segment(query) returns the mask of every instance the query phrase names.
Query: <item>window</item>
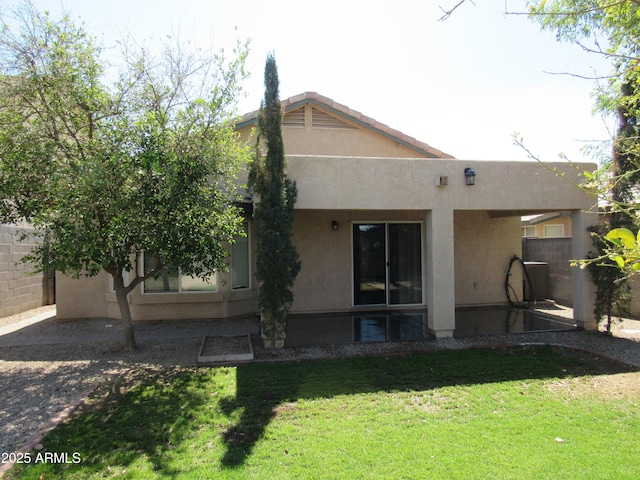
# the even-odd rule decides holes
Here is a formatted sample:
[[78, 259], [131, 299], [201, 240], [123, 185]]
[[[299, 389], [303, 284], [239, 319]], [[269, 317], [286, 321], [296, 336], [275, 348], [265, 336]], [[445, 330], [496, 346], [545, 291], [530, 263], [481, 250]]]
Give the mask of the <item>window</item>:
[[[144, 293], [162, 293], [217, 292], [218, 288], [217, 281], [217, 272], [209, 276], [204, 279], [180, 274], [179, 269], [173, 266], [169, 266], [153, 277], [144, 281]], [[151, 254], [144, 254], [144, 270], [148, 271], [154, 268], [157, 264], [156, 258]]]
[[564, 237], [564, 225], [560, 224], [558, 225], [545, 225], [544, 228], [544, 237]]
[[234, 290], [250, 288], [250, 246], [249, 227], [248, 222], [243, 222], [243, 226], [244, 236], [240, 235], [237, 236], [231, 248], [231, 266], [232, 288]]
[[525, 237], [536, 237], [536, 227], [534, 226], [525, 226], [523, 227], [522, 228], [522, 236]]

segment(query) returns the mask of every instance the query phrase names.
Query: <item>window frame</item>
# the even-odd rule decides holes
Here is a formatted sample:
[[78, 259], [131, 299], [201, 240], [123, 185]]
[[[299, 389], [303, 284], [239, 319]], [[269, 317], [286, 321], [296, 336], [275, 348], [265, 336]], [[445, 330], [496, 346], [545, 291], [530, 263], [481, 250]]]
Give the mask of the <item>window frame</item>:
[[231, 290], [232, 292], [251, 290], [252, 288], [252, 263], [251, 240], [251, 231], [250, 222], [246, 218], [243, 222], [243, 229], [246, 235], [244, 239], [246, 242], [246, 263], [247, 261], [246, 270], [248, 284], [247, 286], [237, 287], [234, 286], [234, 255], [233, 251], [234, 247], [237, 243], [232, 244], [230, 250], [230, 267], [229, 272], [231, 279]]
[[[408, 307], [426, 305], [427, 297], [427, 270], [425, 250], [426, 238], [425, 223], [421, 221], [410, 220], [404, 221], [400, 220], [386, 221], [388, 220], [365, 221], [351, 221], [351, 284], [352, 296], [351, 300], [353, 308], [372, 307], [391, 308]], [[420, 245], [419, 249], [420, 259], [419, 264], [420, 268], [421, 294], [420, 292], [421, 299], [419, 303], [395, 303], [391, 301], [392, 295], [390, 287], [391, 273], [389, 264], [390, 258], [390, 225], [404, 225], [406, 224], [419, 225]], [[356, 286], [357, 271], [355, 250], [356, 240], [354, 237], [354, 226], [359, 226], [362, 225], [384, 225], [384, 239], [385, 243], [384, 247], [385, 279], [385, 303], [356, 303], [358, 296]]]
[[[543, 226], [543, 232], [544, 238], [562, 238], [565, 236], [564, 225], [562, 224], [549, 224]], [[556, 228], [560, 228], [561, 233], [559, 234], [561, 235], [548, 235], [546, 230], [550, 227]]]
[[[206, 285], [215, 285], [215, 289], [197, 290], [183, 290], [182, 277], [195, 278], [191, 276], [182, 274], [179, 268], [177, 268], [177, 278], [178, 288], [177, 290], [161, 291], [147, 291], [145, 287], [147, 280], [141, 282], [141, 291], [143, 295], [148, 295], [171, 294], [175, 295], [196, 294], [211, 294], [220, 292], [219, 272], [216, 269], [211, 277], [214, 281], [207, 283], [202, 280], [202, 283]], [[140, 263], [142, 269], [144, 270], [144, 256], [146, 252], [141, 252], [142, 260]], [[141, 271], [141, 275], [145, 274]]]

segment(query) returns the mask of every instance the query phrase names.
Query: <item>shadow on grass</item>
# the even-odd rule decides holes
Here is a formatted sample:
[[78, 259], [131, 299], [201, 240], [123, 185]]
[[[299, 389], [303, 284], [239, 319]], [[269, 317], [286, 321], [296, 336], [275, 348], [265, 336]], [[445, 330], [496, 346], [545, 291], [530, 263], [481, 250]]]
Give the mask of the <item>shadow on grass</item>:
[[237, 410], [242, 412], [240, 420], [224, 432], [226, 451], [220, 463], [227, 468], [235, 468], [243, 465], [283, 404], [303, 399], [328, 398], [335, 396], [377, 392], [422, 391], [448, 386], [501, 382], [528, 379], [557, 378], [627, 372], [637, 369], [581, 352], [552, 347], [537, 346], [499, 349], [446, 351], [406, 356], [369, 358], [276, 364], [252, 364], [237, 366], [237, 393], [236, 398], [221, 400], [221, 408], [227, 415]]
[[[115, 469], [176, 479], [192, 468], [218, 468], [235, 469], [244, 466], [273, 419], [293, 402], [338, 396], [386, 392], [425, 391], [447, 386], [480, 384], [531, 379], [557, 378], [607, 374], [635, 371], [633, 368], [584, 353], [552, 347], [537, 346], [496, 349], [445, 351], [399, 356], [273, 363], [252, 363], [233, 367], [209, 368], [205, 367], [164, 369], [140, 371], [124, 383], [107, 383], [91, 403], [79, 411], [78, 417], [56, 428], [43, 442], [48, 452], [84, 452], [80, 465], [31, 465], [25, 470], [19, 468], [19, 478], [65, 478], [65, 469], [72, 478], [100, 477], [119, 474]], [[222, 450], [213, 450], [218, 438], [222, 438]]]
[[[198, 413], [209, 400], [209, 391], [201, 385], [208, 380], [201, 375], [192, 374], [198, 369], [176, 368], [168, 371], [160, 368], [149, 368], [130, 373], [102, 386], [87, 403], [80, 406], [73, 419], [56, 427], [44, 440], [45, 452], [65, 452], [70, 456], [75, 452], [81, 455], [81, 461], [77, 465], [50, 463], [28, 465], [32, 469], [23, 478], [60, 478], [67, 470], [71, 476], [82, 471], [84, 477], [91, 475], [105, 475], [105, 467], [110, 475], [121, 476], [144, 456], [154, 471], [164, 476], [173, 477], [179, 473], [179, 465], [172, 461], [168, 453], [180, 446], [193, 432]], [[110, 458], [108, 464], [104, 458]]]

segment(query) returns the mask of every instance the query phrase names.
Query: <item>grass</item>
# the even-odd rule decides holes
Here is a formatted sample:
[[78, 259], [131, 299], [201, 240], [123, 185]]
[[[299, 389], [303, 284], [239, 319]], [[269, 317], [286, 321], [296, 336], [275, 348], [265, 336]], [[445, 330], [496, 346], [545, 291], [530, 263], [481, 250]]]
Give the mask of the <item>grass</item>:
[[177, 369], [167, 372], [149, 372], [123, 386], [107, 384], [78, 415], [50, 433], [43, 441], [45, 452], [79, 454], [81, 463], [39, 462], [13, 467], [6, 479], [99, 479], [108, 478], [147, 479], [233, 479], [310, 478], [343, 479], [492, 478], [543, 479], [547, 478], [616, 479], [639, 478], [640, 417], [638, 388], [625, 393], [613, 381], [614, 389], [602, 388], [600, 380], [625, 371], [622, 366], [584, 355], [543, 346], [509, 349], [451, 351], [396, 357], [243, 365], [236, 367]]

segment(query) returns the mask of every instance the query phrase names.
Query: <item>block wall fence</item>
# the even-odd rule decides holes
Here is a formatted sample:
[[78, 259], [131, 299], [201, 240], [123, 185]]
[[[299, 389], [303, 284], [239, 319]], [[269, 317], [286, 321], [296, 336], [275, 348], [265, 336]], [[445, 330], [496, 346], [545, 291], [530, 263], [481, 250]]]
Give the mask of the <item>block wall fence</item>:
[[42, 273], [33, 274], [33, 265], [20, 262], [22, 257], [28, 253], [41, 239], [31, 234], [25, 241], [19, 241], [20, 233], [33, 231], [28, 228], [4, 225], [0, 225], [0, 317], [8, 316], [21, 313], [27, 310], [55, 303], [55, 297], [53, 279]]

